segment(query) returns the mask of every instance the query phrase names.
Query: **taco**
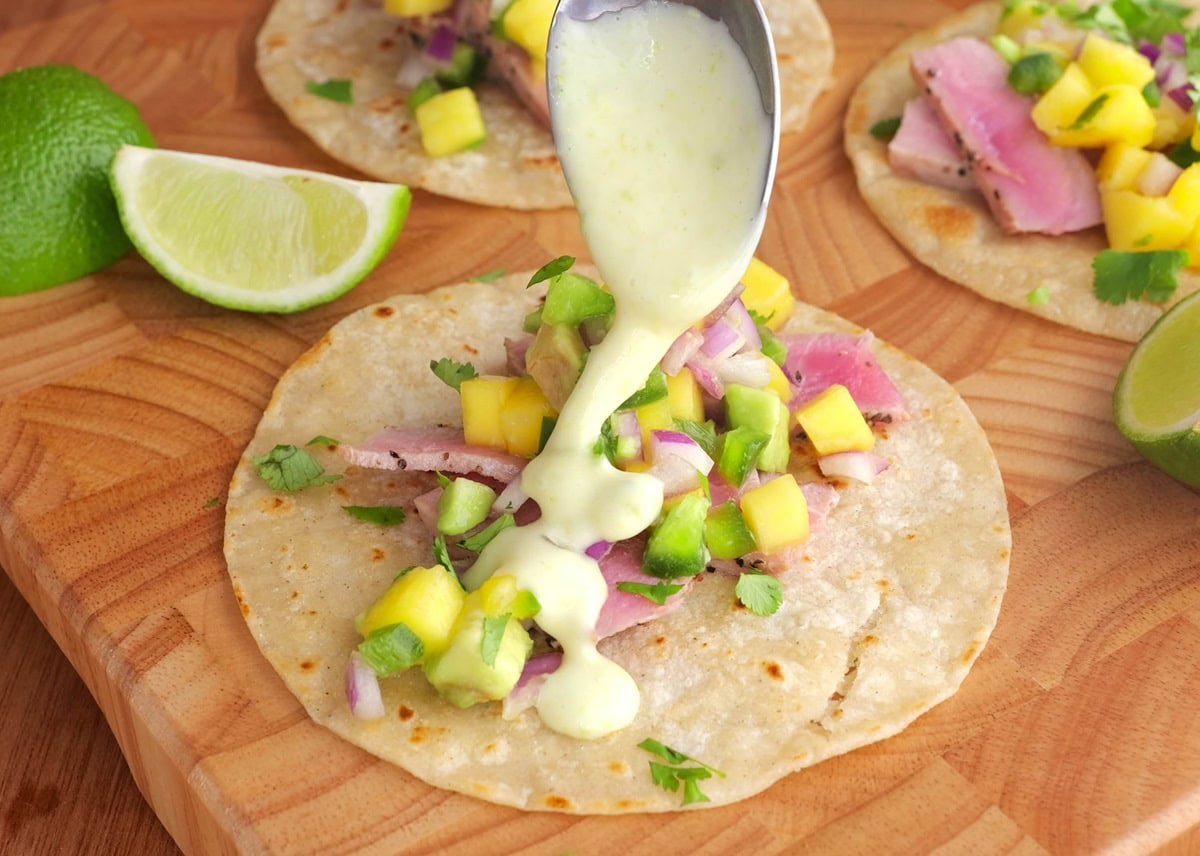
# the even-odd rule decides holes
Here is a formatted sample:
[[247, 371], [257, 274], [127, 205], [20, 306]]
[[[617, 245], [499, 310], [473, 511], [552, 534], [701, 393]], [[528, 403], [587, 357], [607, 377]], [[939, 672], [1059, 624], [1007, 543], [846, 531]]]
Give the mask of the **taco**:
[[[1192, 226], [1200, 212], [1200, 198], [1187, 198], [1200, 169], [1182, 170], [1196, 155], [1192, 145], [1195, 89], [1172, 45], [1182, 39], [1179, 6], [1153, 30], [1141, 19], [1159, 7], [1144, 0], [1123, 4], [1121, 17], [1108, 2], [1080, 7], [1021, 1], [978, 4], [901, 43], [867, 74], [850, 100], [845, 122], [845, 144], [863, 197], [888, 231], [924, 265], [988, 298], [1075, 328], [1135, 342], [1167, 308], [1200, 288], [1200, 276], [1191, 265], [1198, 234]], [[974, 86], [988, 101], [956, 103], [959, 93]], [[951, 84], [948, 88], [916, 83], [923, 74]], [[1014, 101], [1022, 115], [1001, 117]], [[960, 122], [976, 122], [955, 139]], [[1170, 217], [1171, 239], [1161, 217]]]
[[[561, 208], [572, 204], [558, 161], [546, 118], [544, 81], [530, 67], [530, 59], [512, 43], [495, 37], [487, 0], [458, 0], [458, 6], [446, 13], [466, 42], [468, 31], [478, 34], [480, 52], [492, 54], [485, 77], [473, 86], [487, 139], [478, 147], [443, 157], [429, 158], [408, 104], [416, 81], [410, 73], [412, 59], [429, 45], [429, 20], [390, 16], [370, 0], [277, 0], [258, 35], [257, 70], [268, 93], [294, 123], [331, 156], [373, 177], [480, 204], [521, 209]], [[834, 45], [828, 25], [815, 0], [767, 0], [763, 4], [770, 19], [779, 62], [782, 130], [801, 129], [818, 94], [830, 84]], [[321, 86], [332, 81], [345, 85], [334, 101]], [[482, 17], [481, 26], [473, 26], [469, 19]]]
[[[227, 505], [225, 552], [236, 598], [263, 653], [316, 722], [431, 784], [522, 809], [604, 814], [672, 810], [684, 804], [720, 805], [750, 796], [789, 773], [896, 733], [956, 690], [989, 638], [1006, 584], [1010, 538], [1005, 496], [995, 460], [981, 429], [953, 388], [926, 367], [836, 316], [802, 303], [776, 331], [755, 321], [764, 347], [788, 374], [769, 370], [772, 401], [804, 402], [839, 378], [850, 383], [855, 419], [872, 423], [875, 448], [846, 469], [814, 463], [809, 439], [784, 438], [784, 474], [750, 470], [723, 484], [724, 453], [702, 489], [676, 482], [677, 507], [723, 491], [741, 505], [752, 484], [801, 484], [807, 499], [808, 539], [719, 561], [706, 552], [696, 578], [648, 578], [650, 547], [638, 539], [615, 545], [599, 560], [611, 590], [599, 649], [634, 676], [642, 702], [633, 724], [599, 739], [581, 740], [548, 729], [530, 706], [540, 670], [553, 668], [553, 643], [542, 638], [506, 699], [457, 707], [462, 697], [438, 694], [420, 667], [381, 679], [380, 709], [364, 712], [353, 666], [347, 698], [347, 663], [365, 643], [357, 629], [384, 592], [441, 563], [470, 564], [462, 552], [449, 558], [437, 547], [440, 503], [429, 498], [465, 476], [501, 492], [496, 505], [528, 511], [511, 489], [522, 460], [502, 450], [464, 447], [459, 394], [444, 382], [479, 374], [497, 377], [533, 363], [526, 322], [536, 327], [542, 291], [526, 288], [527, 276], [511, 276], [491, 284], [471, 283], [390, 299], [347, 316], [283, 375], [232, 480]], [[739, 347], [720, 326], [746, 313], [731, 297], [699, 336], [685, 334], [663, 360], [668, 377], [681, 378], [689, 365], [705, 393], [688, 404], [718, 411], [716, 380], [753, 384], [754, 333]], [[306, 489], [285, 493], [259, 476], [265, 461], [310, 439]], [[348, 513], [345, 508], [404, 507], [408, 516], [398, 526], [379, 526]], [[643, 586], [677, 583], [661, 605], [613, 581], [608, 569]], [[603, 453], [622, 456], [620, 440], [641, 437], [618, 427]], [[649, 443], [687, 443], [685, 436], [670, 430], [648, 436]], [[667, 455], [654, 459], [664, 484], [696, 471], [661, 473]], [[499, 626], [521, 636], [510, 605]], [[699, 424], [684, 421], [667, 424], [700, 435]], [[767, 602], [741, 591], [746, 576]], [[580, 336], [603, 335], [586, 321]]]

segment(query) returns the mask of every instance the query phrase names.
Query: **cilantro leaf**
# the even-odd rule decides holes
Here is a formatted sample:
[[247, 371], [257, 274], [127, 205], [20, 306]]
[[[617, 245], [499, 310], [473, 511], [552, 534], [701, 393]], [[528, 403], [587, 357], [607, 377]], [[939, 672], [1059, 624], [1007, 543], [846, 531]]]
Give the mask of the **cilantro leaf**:
[[664, 398], [668, 397], [668, 388], [665, 374], [657, 364], [651, 371], [643, 387], [632, 395], [621, 404], [618, 410], [627, 410], [637, 408]]
[[352, 92], [352, 81], [347, 79], [331, 79], [323, 82], [307, 81], [304, 87], [308, 93], [342, 104], [352, 104], [354, 100]]
[[490, 667], [494, 665], [502, 643], [511, 614], [505, 613], [498, 616], [488, 616], [483, 619], [483, 629], [481, 641], [481, 655], [485, 664]]
[[649, 764], [654, 784], [667, 791], [674, 792], [678, 790], [679, 786], [679, 781], [673, 768], [650, 760]]
[[556, 425], [557, 420], [553, 417], [543, 416], [541, 423], [539, 436], [538, 451], [539, 455], [543, 451]]
[[710, 420], [703, 423], [688, 420], [675, 420], [675, 427], [696, 442], [707, 455], [712, 458], [717, 458], [717, 436], [714, 424]]
[[[677, 792], [681, 781], [685, 785], [682, 805], [710, 801], [700, 788], [698, 782], [710, 778], [714, 775], [724, 778], [725, 773], [669, 747], [649, 737], [638, 744], [639, 747], [668, 761], [671, 766], [653, 761], [649, 762], [653, 782], [666, 791]], [[678, 766], [689, 762], [696, 765], [688, 767]]]
[[292, 445], [276, 445], [269, 453], [252, 459], [257, 473], [273, 490], [292, 492], [309, 487], [327, 484], [342, 479], [341, 475], [325, 474], [324, 468], [306, 452]]
[[435, 470], [435, 477], [439, 486], [444, 490], [450, 487], [452, 480], [442, 472], [439, 470]]
[[317, 445], [335, 446], [340, 445], [340, 441], [329, 437], [325, 435], [316, 435], [305, 444], [306, 446]]
[[1145, 298], [1152, 302], [1164, 302], [1173, 295], [1177, 287], [1177, 272], [1188, 263], [1189, 256], [1186, 251], [1176, 250], [1145, 252], [1124, 252], [1112, 250], [1104, 250], [1093, 259], [1094, 280], [1093, 287], [1096, 297], [1103, 302], [1119, 305], [1131, 299]]
[[495, 269], [470, 278], [470, 282], [486, 283], [490, 283], [507, 274], [507, 270], [503, 269]]
[[1192, 147], [1189, 140], [1184, 140], [1173, 147], [1166, 152], [1168, 158], [1179, 167], [1185, 169], [1195, 163], [1200, 162], [1200, 153]]
[[1103, 93], [1090, 102], [1083, 110], [1073, 124], [1067, 127], [1065, 130], [1072, 131], [1077, 131], [1082, 129], [1095, 118], [1104, 105], [1109, 99], [1109, 93]]
[[783, 602], [782, 587], [776, 578], [760, 573], [745, 573], [740, 576], [735, 588], [735, 592], [740, 602], [756, 615], [767, 616], [774, 614]]
[[699, 780], [711, 778], [712, 774], [707, 768], [682, 768], [675, 771], [676, 777], [684, 783], [684, 794], [682, 805], [687, 805], [698, 802], [708, 802], [711, 800], [703, 792], [698, 784]]
[[356, 519], [382, 526], [393, 526], [401, 524], [405, 521], [406, 515], [403, 508], [395, 506], [343, 506], [344, 510]]
[[435, 559], [438, 563], [449, 571], [454, 572], [454, 566], [449, 555], [444, 536], [440, 534], [434, 539], [433, 546], [433, 551]]
[[455, 390], [459, 390], [462, 382], [475, 378], [479, 375], [471, 363], [460, 363], [448, 358], [443, 358], [438, 360], [430, 362], [430, 368], [437, 377]]
[[886, 142], [894, 138], [901, 124], [901, 116], [894, 116], [874, 123], [869, 129], [869, 134], [875, 139]]
[[682, 591], [683, 585], [666, 583], [650, 584], [624, 581], [617, 584], [617, 589], [622, 592], [639, 595], [659, 605], [664, 605], [668, 597]]
[[1159, 43], [1166, 34], [1172, 32], [1182, 32], [1186, 30], [1184, 23], [1191, 11], [1188, 7], [1165, 0], [1113, 0], [1112, 5], [1113, 10], [1124, 22], [1132, 39]]
[[418, 663], [424, 655], [424, 642], [408, 627], [402, 622], [377, 629], [370, 634], [358, 645], [358, 649], [368, 664], [381, 678], [396, 674]]
[[460, 547], [475, 552], [479, 552], [500, 532], [515, 525], [515, 521], [512, 513], [507, 513], [500, 516], [485, 528], [476, 534], [456, 543]]
[[1054, 8], [1060, 18], [1080, 28], [1098, 30], [1114, 40], [1128, 45], [1132, 40], [1126, 21], [1108, 4], [1099, 3], [1081, 10], [1072, 3], [1065, 3]]
[[535, 272], [527, 285], [527, 288], [565, 272], [571, 268], [575, 262], [574, 257], [564, 255], [557, 258], [548, 263]]

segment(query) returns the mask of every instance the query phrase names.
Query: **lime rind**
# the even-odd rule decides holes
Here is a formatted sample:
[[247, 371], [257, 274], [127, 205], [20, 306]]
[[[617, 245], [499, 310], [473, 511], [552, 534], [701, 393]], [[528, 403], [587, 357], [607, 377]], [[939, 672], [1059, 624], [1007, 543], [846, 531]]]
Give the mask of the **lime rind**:
[[[138, 252], [163, 276], [185, 292], [216, 305], [245, 311], [291, 313], [332, 301], [350, 290], [378, 265], [399, 236], [411, 205], [411, 192], [403, 185], [351, 180], [307, 170], [293, 169], [215, 156], [124, 146], [113, 160], [110, 177], [122, 223]], [[367, 228], [356, 250], [332, 271], [272, 290], [251, 289], [221, 280], [183, 264], [164, 247], [136, 201], [138, 183], [148, 163], [155, 158], [169, 158], [229, 171], [233, 174], [279, 181], [305, 177], [337, 186], [355, 196], [366, 208]]]

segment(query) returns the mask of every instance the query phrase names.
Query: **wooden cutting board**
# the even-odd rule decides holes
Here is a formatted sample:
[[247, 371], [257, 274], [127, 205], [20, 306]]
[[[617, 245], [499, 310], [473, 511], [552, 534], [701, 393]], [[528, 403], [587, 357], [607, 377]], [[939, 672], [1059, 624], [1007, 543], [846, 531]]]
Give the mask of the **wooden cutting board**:
[[[851, 318], [922, 359], [955, 383], [987, 430], [1005, 476], [1015, 540], [1010, 587], [994, 637], [960, 692], [897, 737], [792, 776], [748, 802], [710, 811], [614, 818], [523, 813], [430, 788], [313, 726], [256, 650], [231, 595], [221, 552], [223, 491], [279, 374], [336, 319], [392, 293], [420, 291], [496, 268], [527, 270], [563, 252], [585, 254], [573, 211], [523, 213], [479, 208], [418, 193], [401, 243], [368, 282], [332, 305], [287, 317], [257, 317], [213, 308], [173, 289], [136, 257], [72, 285], [0, 302], [0, 562], [95, 695], [119, 740], [138, 786], [186, 852], [514, 852], [547, 853], [798, 851], [1143, 852], [1167, 844], [1177, 853], [1200, 841], [1200, 497], [1144, 464], [1109, 423], [1111, 388], [1130, 346], [1070, 331], [985, 301], [919, 267], [884, 233], [858, 198], [840, 140], [840, 118], [853, 83], [892, 43], [963, 4], [915, 0], [873, 3], [827, 0], [838, 51], [835, 86], [821, 98], [807, 132], [786, 138], [772, 213], [759, 254], [788, 273], [799, 296]], [[6, 0], [0, 10], [0, 69], [67, 61], [96, 74], [139, 105], [161, 145], [348, 174], [291, 127], [265, 95], [253, 72], [253, 40], [268, 0]]]

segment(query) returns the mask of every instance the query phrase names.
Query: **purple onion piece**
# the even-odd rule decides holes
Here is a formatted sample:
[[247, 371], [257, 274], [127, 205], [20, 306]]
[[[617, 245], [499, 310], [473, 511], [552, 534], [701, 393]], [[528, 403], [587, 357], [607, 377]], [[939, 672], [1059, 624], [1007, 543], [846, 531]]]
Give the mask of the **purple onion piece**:
[[358, 651], [351, 651], [346, 674], [345, 689], [350, 710], [355, 717], [366, 719], [377, 719], [383, 717], [386, 712], [377, 675]]
[[694, 328], [688, 328], [678, 337], [668, 350], [661, 362], [661, 368], [667, 374], [673, 376], [677, 375], [685, 365], [696, 353], [704, 342], [704, 335], [698, 330]]
[[1161, 54], [1160, 48], [1153, 43], [1146, 41], [1142, 41], [1138, 47], [1138, 51], [1152, 63], [1155, 63], [1159, 58]]
[[762, 349], [762, 341], [757, 326], [743, 302], [739, 298], [731, 304], [724, 317], [725, 322], [730, 324], [739, 330], [745, 341], [745, 348], [757, 351]]
[[745, 344], [745, 339], [735, 327], [723, 320], [719, 320], [708, 328], [705, 332], [701, 352], [715, 362], [722, 360], [738, 352]]
[[719, 305], [703, 319], [701, 326], [706, 327], [720, 319], [725, 313], [734, 300], [738, 299], [745, 290], [745, 285], [739, 282]]
[[698, 352], [686, 364], [695, 379], [705, 393], [715, 399], [721, 399], [724, 395], [724, 384], [715, 372], [713, 362]]
[[588, 547], [584, 552], [588, 557], [598, 561], [604, 557], [612, 549], [612, 543], [608, 541], [598, 541]]
[[434, 31], [426, 45], [425, 54], [429, 59], [441, 64], [446, 64], [452, 61], [457, 41], [457, 35], [451, 27], [444, 25], [439, 25]]
[[1185, 84], [1176, 88], [1168, 90], [1166, 93], [1183, 111], [1187, 112], [1192, 109], [1194, 102], [1193, 94], [1189, 85]]
[[1165, 34], [1161, 42], [1162, 50], [1169, 51], [1184, 56], [1187, 52], [1186, 40], [1183, 33], [1175, 32]]

